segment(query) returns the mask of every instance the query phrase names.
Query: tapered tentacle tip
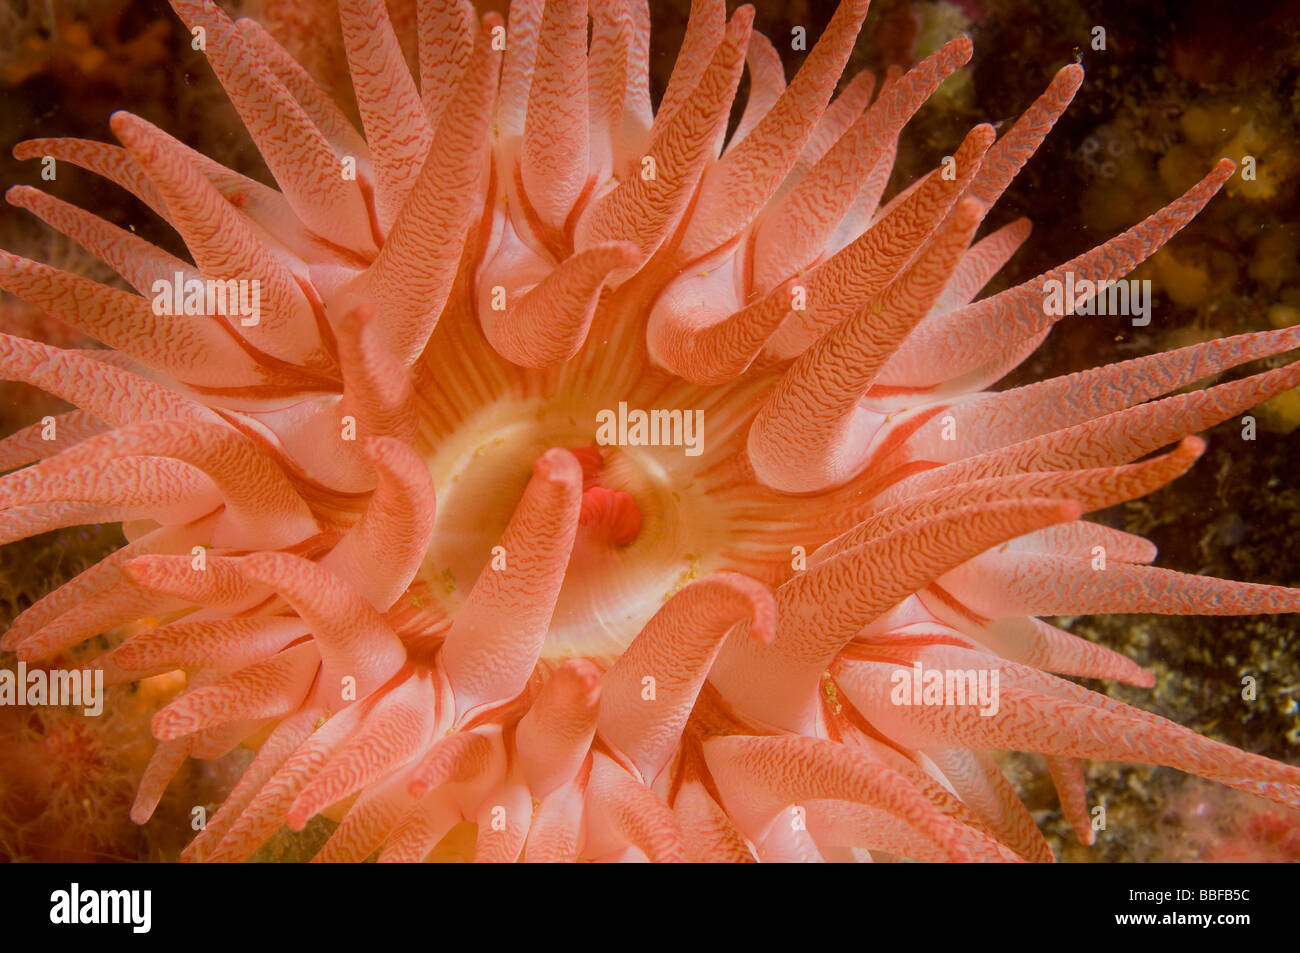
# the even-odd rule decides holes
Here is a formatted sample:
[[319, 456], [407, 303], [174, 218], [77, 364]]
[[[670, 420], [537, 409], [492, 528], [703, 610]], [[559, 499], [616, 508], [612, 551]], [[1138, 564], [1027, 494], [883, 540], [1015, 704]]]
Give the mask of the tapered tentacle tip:
[[1017, 243], [1023, 242], [1032, 232], [1033, 227], [1032, 222], [1028, 217], [1022, 217], [1013, 221], [1007, 228], [1008, 239]]
[[771, 644], [775, 639], [776, 628], [775, 607], [764, 604], [756, 607], [754, 621], [750, 629], [750, 636], [753, 641], [762, 644]]
[[341, 322], [341, 329], [357, 332], [362, 328], [372, 323], [375, 315], [374, 306], [368, 301], [361, 301], [347, 311], [344, 315]]
[[112, 113], [109, 118], [110, 129], [119, 140], [125, 143], [127, 138], [138, 137], [140, 128], [140, 119], [127, 110], [117, 110]]
[[83, 449], [75, 446], [37, 463], [38, 472], [48, 477], [52, 477], [64, 474], [80, 465], [100, 460], [94, 453], [88, 453]]
[[4, 196], [6, 201], [15, 207], [28, 208], [34, 194], [38, 194], [40, 191], [30, 186], [22, 185], [14, 185], [5, 191]]
[[337, 325], [337, 335], [345, 366], [345, 374], [348, 373], [347, 364], [349, 357], [353, 363], [363, 363], [366, 359], [367, 344], [373, 350], [375, 342], [376, 327], [374, 306], [368, 301], [362, 301], [346, 309]]
[[306, 809], [300, 808], [296, 803], [290, 811], [286, 819], [286, 825], [292, 832], [300, 832], [303, 830], [311, 816]]
[[554, 674], [551, 678], [558, 680], [557, 687], [561, 689], [570, 697], [580, 702], [583, 708], [594, 709], [599, 703], [601, 674], [599, 668], [588, 659], [578, 658], [566, 661]]
[[645, 260], [645, 256], [637, 244], [624, 241], [601, 242], [581, 249], [588, 257], [593, 276], [603, 276], [602, 284], [606, 287], [616, 287], [632, 275]]
[[685, 599], [690, 592], [705, 593], [710, 600], [723, 599], [735, 600], [738, 596], [744, 608], [739, 615], [731, 615], [733, 619], [749, 618], [749, 637], [755, 642], [767, 644], [775, 640], [777, 624], [776, 601], [770, 589], [761, 582], [749, 576], [734, 572], [721, 572], [698, 581], [676, 597]]
[[616, 241], [598, 245], [593, 247], [601, 250], [606, 257], [606, 261], [610, 270], [620, 267], [633, 267], [641, 261], [640, 249], [635, 243], [623, 241]]
[[1084, 67], [1079, 63], [1072, 63], [1060, 68], [1053, 81], [1065, 87], [1068, 91], [1072, 92], [1080, 86], [1085, 75]]
[[122, 563], [122, 573], [132, 582], [141, 586], [148, 587], [157, 577], [157, 562], [155, 558], [147, 555], [131, 558]]
[[287, 554], [268, 552], [258, 552], [242, 557], [237, 564], [237, 568], [241, 575], [250, 581], [272, 586], [282, 577], [285, 560], [293, 558]]
[[110, 129], [127, 150], [138, 153], [145, 152], [157, 148], [160, 143], [159, 136], [161, 132], [149, 122], [136, 114], [124, 110], [120, 110], [110, 115]]
[[151, 721], [151, 732], [154, 738], [161, 742], [174, 740], [183, 736], [188, 732], [188, 726], [183, 723], [183, 719], [169, 706], [156, 713]]
[[775, 640], [777, 625], [776, 603], [771, 591], [761, 583], [749, 577], [737, 574], [728, 574], [728, 581], [749, 600], [751, 621], [749, 637], [756, 643], [769, 644]]
[[13, 147], [12, 153], [15, 159], [23, 161], [41, 157], [43, 155], [42, 144], [42, 140], [34, 139], [21, 141]]
[[147, 121], [132, 113], [124, 111], [117, 111], [110, 118], [110, 128], [114, 135], [126, 150], [135, 157], [145, 157], [147, 162], [158, 156], [157, 150], [160, 144], [153, 129]]
[[545, 453], [534, 462], [534, 476], [557, 485], [576, 485], [580, 488], [582, 484], [582, 468], [577, 458], [570, 452], [561, 448], [553, 448]]
[[732, 29], [748, 29], [752, 26], [755, 16], [755, 9], [753, 5], [749, 4], [744, 4], [737, 8], [732, 15]]
[[971, 128], [966, 138], [969, 143], [979, 151], [985, 151], [995, 140], [997, 135], [994, 126], [989, 123], [980, 123]]
[[961, 198], [956, 205], [954, 213], [956, 222], [962, 226], [975, 226], [983, 216], [987, 205], [970, 196]]
[[20, 642], [11, 649], [19, 661], [26, 663], [36, 663], [49, 654], [41, 648], [33, 637]]

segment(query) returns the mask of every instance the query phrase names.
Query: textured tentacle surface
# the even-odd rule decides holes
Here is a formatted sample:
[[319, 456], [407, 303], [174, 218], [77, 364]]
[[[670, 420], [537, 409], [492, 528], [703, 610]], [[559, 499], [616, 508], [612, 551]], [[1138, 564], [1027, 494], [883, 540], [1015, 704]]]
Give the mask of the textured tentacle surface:
[[[581, 490], [581, 469], [572, 454], [554, 449], [538, 460], [533, 477], [499, 545], [504, 552], [507, 569], [485, 568], [447, 637], [442, 656], [461, 714], [485, 702], [511, 697], [522, 688], [538, 659], [576, 533]], [[497, 642], [498, 649], [485, 651], [485, 642]]]
[[[15, 555], [75, 539], [77, 525], [119, 521], [128, 543], [49, 593], [0, 593], [20, 608], [0, 647], [31, 666], [83, 665], [133, 703], [104, 721], [153, 752], [122, 815], [152, 825], [212, 776], [185, 763], [243, 757], [247, 767], [182, 859], [238, 862], [322, 835], [316, 861], [646, 861], [1049, 861], [1052, 851], [989, 749], [1042, 754], [1064, 817], [1090, 846], [1089, 760], [1123, 760], [1174, 767], [1289, 806], [1300, 804], [1300, 768], [1243, 752], [1057, 676], [1155, 685], [1155, 673], [1054, 617], [1102, 613], [1300, 613], [1300, 589], [1173, 572], [1152, 543], [1098, 512], [1149, 494], [1184, 474], [1223, 432], [1194, 436], [1300, 384], [1295, 328], [1232, 335], [1018, 387], [996, 383], [1194, 218], [1236, 172], [1225, 159], [1170, 205], [1062, 266], [1026, 281], [1012, 258], [1030, 236], [1023, 218], [981, 234], [982, 223], [1081, 88], [1083, 67], [1065, 64], [1010, 129], [974, 124], [960, 144], [904, 134], [907, 122], [974, 53], [959, 35], [910, 68], [845, 76], [869, 4], [843, 0], [787, 82], [786, 39], [759, 36], [751, 6], [696, 0], [670, 78], [658, 84], [648, 0], [513, 0], [504, 19], [465, 0], [345, 0], [307, 4], [310, 37], [276, 19], [234, 21], [212, 0], [172, 0], [269, 169], [230, 169], [128, 111], [105, 116], [122, 145], [43, 137], [14, 146], [16, 158], [77, 165], [144, 203], [103, 217], [69, 203], [63, 176], [7, 191], [12, 216], [36, 216], [121, 275], [116, 287], [0, 251], [0, 289], [103, 346], [79, 350], [0, 333], [0, 376], [69, 403], [0, 435], [0, 544], [65, 529]], [[930, 175], [894, 186], [898, 142], [929, 150]], [[184, 243], [147, 243], [130, 222], [147, 208]], [[341, 57], [332, 79], [314, 54], [331, 35]], [[41, 316], [30, 337], [69, 339]]]

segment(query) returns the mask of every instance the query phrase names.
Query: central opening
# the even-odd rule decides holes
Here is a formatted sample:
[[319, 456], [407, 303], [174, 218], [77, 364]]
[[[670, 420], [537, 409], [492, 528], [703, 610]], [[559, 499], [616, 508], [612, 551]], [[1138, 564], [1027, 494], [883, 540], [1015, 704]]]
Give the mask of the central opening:
[[[597, 441], [599, 408], [568, 406], [538, 399], [501, 401], [480, 410], [439, 446], [429, 463], [437, 494], [436, 529], [421, 574], [450, 616], [454, 616], [487, 566], [530, 480], [536, 459], [556, 446], [574, 452], [584, 469], [584, 511], [542, 656], [551, 660], [576, 656], [615, 659], [668, 598], [688, 582], [715, 569], [719, 523], [694, 476], [702, 458], [685, 457], [680, 447], [600, 445]], [[509, 551], [495, 557], [511, 559]]]

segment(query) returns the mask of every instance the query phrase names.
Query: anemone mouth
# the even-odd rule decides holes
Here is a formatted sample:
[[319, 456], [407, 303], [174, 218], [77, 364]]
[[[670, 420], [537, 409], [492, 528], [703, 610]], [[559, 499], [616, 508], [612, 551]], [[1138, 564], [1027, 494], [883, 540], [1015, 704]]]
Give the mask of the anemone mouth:
[[[514, 398], [495, 401], [468, 417], [427, 459], [439, 501], [433, 537], [419, 574], [446, 613], [453, 618], [480, 574], [507, 567], [512, 555], [498, 544], [534, 472], [535, 462], [554, 447], [575, 451], [584, 469], [584, 510], [542, 655], [545, 660], [584, 657], [608, 660], [617, 658], [655, 612], [684, 585], [721, 565], [719, 554], [732, 534], [716, 504], [711, 505], [699, 469], [709, 461], [708, 455], [688, 456], [684, 447], [604, 444], [596, 437], [598, 414], [615, 411], [562, 400]], [[663, 408], [687, 414], [691, 407]]]
[[[23, 157], [57, 155], [119, 181], [177, 226], [206, 280], [260, 274], [267, 306], [253, 322], [164, 322], [142, 291], [175, 262], [119, 229], [23, 191], [17, 197], [115, 265], [139, 297], [0, 253], [0, 283], [124, 352], [121, 364], [0, 335], [0, 368], [78, 405], [65, 448], [29, 429], [0, 449], [19, 462], [0, 478], [0, 534], [129, 517], [158, 525], [24, 613], [0, 644], [43, 659], [120, 624], [165, 616], [94, 659], [116, 682], [181, 669], [188, 684], [151, 722], [156, 746], [130, 816], [143, 824], [185, 758], [216, 758], [273, 724], [243, 780], [186, 851], [194, 859], [245, 860], [281, 827], [346, 810], [318, 860], [423, 860], [471, 824], [475, 859], [811, 860], [870, 850], [922, 860], [1050, 860], [1033, 819], [983, 752], [1011, 748], [1046, 754], [1065, 817], [1090, 844], [1084, 760], [1173, 765], [1288, 804], [1300, 804], [1300, 770], [1242, 753], [1049, 673], [1151, 684], [1130, 661], [1040, 620], [1096, 612], [1297, 612], [1300, 592], [1156, 569], [1150, 543], [1079, 517], [1149, 493], [1185, 472], [1205, 446], [1190, 436], [1300, 382], [1300, 363], [1189, 393], [1172, 392], [1227, 368], [1295, 349], [1300, 331], [1243, 335], [1000, 392], [981, 392], [1028, 356], [1068, 308], [1046, 308], [1045, 285], [1075, 274], [1094, 284], [1127, 275], [1189, 221], [1234, 172], [1227, 160], [1170, 206], [1057, 270], [981, 300], [975, 297], [1029, 235], [1014, 223], [975, 241], [984, 216], [1068, 104], [1083, 75], [1071, 65], [1003, 136], [977, 125], [947, 163], [881, 207], [901, 126], [972, 53], [963, 36], [881, 86], [853, 81], [832, 101], [868, 2], [846, 0], [788, 87], [770, 43], [751, 46], [753, 7], [694, 2], [681, 56], [656, 110], [648, 97], [648, 9], [582, 2], [519, 0], [500, 49], [501, 19], [458, 0], [420, 28], [418, 85], [381, 0], [339, 4], [364, 138], [255, 23], [233, 24], [210, 2], [171, 0], [209, 35], [208, 54], [284, 191], [278, 193], [204, 162], [137, 116], [113, 117], [121, 148], [64, 139], [27, 143]], [[915, 670], [996, 673], [1007, 692], [996, 720], [968, 705], [894, 700], [895, 674]], [[625, 412], [704, 415], [700, 446], [633, 437]], [[743, 68], [755, 82], [734, 137], [725, 135]], [[330, 367], [328, 395], [281, 406], [279, 397], [318, 386]], [[880, 396], [905, 402], [897, 415], [866, 413]], [[783, 823], [786, 810], [806, 804], [807, 827]], [[340, 155], [361, 160], [354, 178], [337, 175]]]

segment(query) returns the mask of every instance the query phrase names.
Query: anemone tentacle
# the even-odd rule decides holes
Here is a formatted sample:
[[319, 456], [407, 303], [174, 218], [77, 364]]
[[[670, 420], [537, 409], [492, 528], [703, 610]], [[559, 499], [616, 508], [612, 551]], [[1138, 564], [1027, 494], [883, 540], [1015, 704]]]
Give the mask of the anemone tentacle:
[[[187, 26], [205, 28], [208, 60], [276, 180], [274, 189], [221, 166], [128, 112], [112, 117], [119, 146], [68, 139], [30, 140], [14, 154], [77, 163], [132, 193], [179, 232], [186, 261], [50, 194], [19, 186], [6, 196], [116, 269], [133, 293], [0, 252], [0, 285], [112, 349], [74, 351], [0, 334], [0, 374], [71, 402], [53, 443], [29, 426], [0, 441], [0, 542], [89, 521], [130, 521], [130, 543], [21, 613], [0, 646], [39, 661], [106, 633], [109, 646], [92, 662], [116, 683], [180, 669], [186, 687], [153, 717], [156, 746], [130, 817], [144, 824], [185, 758], [218, 758], [243, 741], [258, 753], [184, 860], [244, 861], [283, 826], [298, 830], [319, 813], [340, 821], [317, 860], [426, 860], [453, 830], [475, 827], [475, 860], [816, 860], [889, 854], [928, 860], [1051, 860], [1051, 851], [986, 749], [1009, 747], [1044, 754], [1067, 820], [1091, 843], [1083, 762], [1100, 757], [1168, 765], [1286, 804], [1300, 804], [1300, 769], [1235, 750], [1057, 676], [1154, 681], [1131, 660], [1038, 618], [1100, 612], [1235, 614], [1300, 612], [1300, 590], [1191, 576], [1156, 567], [1151, 543], [1082, 518], [1176, 480], [1203, 452], [1198, 432], [1300, 383], [1296, 329], [1240, 335], [1007, 390], [989, 390], [1082, 302], [1052, 313], [1044, 300], [1053, 279], [1116, 280], [1154, 253], [1210, 201], [1235, 170], [1226, 159], [1168, 207], [1061, 267], [988, 298], [976, 296], [1029, 235], [1023, 220], [976, 239], [987, 213], [1071, 102], [1084, 71], [1067, 65], [1008, 132], [977, 124], [944, 165], [881, 205], [902, 127], [974, 49], [960, 36], [905, 73], [842, 79], [869, 2], [845, 0], [788, 86], [773, 44], [753, 30], [753, 9], [694, 0], [682, 49], [660, 103], [650, 102], [648, 0], [513, 0], [505, 22], [463, 0], [419, 0], [414, 73], [381, 0], [339, 0], [340, 25], [362, 130], [268, 31], [205, 0], [170, 0]], [[999, 709], [897, 704], [891, 688], [915, 666], [997, 674]], [[174, 279], [259, 283], [263, 314], [159, 314], [153, 287]], [[1260, 359], [1271, 367], [1200, 391], [1186, 386]], [[730, 138], [727, 124], [746, 69], [749, 99]], [[666, 439], [632, 436], [649, 418]]]

